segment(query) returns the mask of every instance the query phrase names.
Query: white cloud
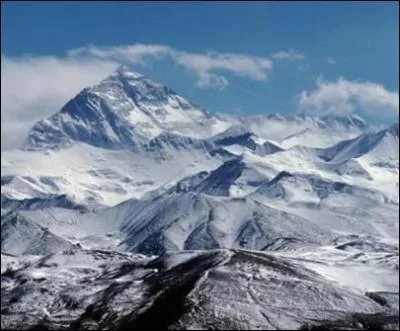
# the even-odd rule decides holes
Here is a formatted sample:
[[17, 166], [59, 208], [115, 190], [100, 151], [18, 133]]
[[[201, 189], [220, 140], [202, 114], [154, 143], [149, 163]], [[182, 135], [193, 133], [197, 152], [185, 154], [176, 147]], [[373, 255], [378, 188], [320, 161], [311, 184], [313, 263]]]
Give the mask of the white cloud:
[[399, 95], [398, 91], [389, 91], [382, 85], [370, 82], [359, 82], [349, 81], [341, 77], [333, 82], [325, 81], [321, 76], [317, 80], [317, 89], [313, 91], [309, 92], [303, 90], [298, 97], [298, 101], [299, 109], [306, 112], [323, 113], [349, 114], [358, 110], [371, 113], [376, 112], [382, 115], [398, 114], [399, 110]]
[[1, 149], [18, 147], [24, 140], [31, 126], [37, 121], [57, 111], [72, 97], [85, 87], [96, 84], [114, 70], [117, 64], [109, 61], [103, 61], [95, 59], [88, 60], [60, 59], [53, 57], [25, 57], [14, 59], [2, 55], [1, 64]]
[[75, 58], [84, 56], [91, 58], [110, 59], [122, 62], [128, 62], [141, 65], [144, 65], [148, 60], [153, 59], [159, 60], [174, 52], [174, 49], [168, 46], [161, 45], [139, 44], [132, 45], [111, 47], [98, 47], [91, 45], [68, 51], [67, 54], [71, 57]]
[[327, 63], [331, 65], [337, 64], [336, 63], [336, 61], [331, 57], [327, 57], [326, 60]]
[[292, 49], [291, 49], [287, 51], [281, 51], [273, 53], [271, 56], [273, 59], [282, 60], [301, 60], [305, 59], [305, 55], [296, 51]]
[[242, 54], [213, 52], [199, 53], [192, 53], [175, 49], [164, 45], [155, 45], [133, 44], [135, 45], [108, 47], [96, 47], [92, 45], [69, 51], [68, 54], [72, 56], [90, 56], [105, 59], [109, 59], [139, 65], [143, 64], [150, 60], [160, 60], [166, 58], [172, 59], [177, 64], [183, 67], [196, 75], [198, 79], [197, 84], [198, 87], [224, 87], [229, 84], [227, 78], [215, 72], [228, 72], [235, 75], [255, 80], [263, 80], [267, 78], [268, 73], [272, 68], [273, 64], [271, 60], [266, 57], [258, 57]]
[[225, 77], [214, 74], [207, 72], [203, 72], [205, 73], [199, 73], [199, 78], [196, 83], [196, 86], [200, 88], [217, 87], [215, 88], [224, 89], [227, 85], [228, 87], [229, 83]]
[[310, 70], [311, 66], [311, 65], [306, 63], [302, 63], [297, 66], [298, 70], [302, 72], [306, 72]]

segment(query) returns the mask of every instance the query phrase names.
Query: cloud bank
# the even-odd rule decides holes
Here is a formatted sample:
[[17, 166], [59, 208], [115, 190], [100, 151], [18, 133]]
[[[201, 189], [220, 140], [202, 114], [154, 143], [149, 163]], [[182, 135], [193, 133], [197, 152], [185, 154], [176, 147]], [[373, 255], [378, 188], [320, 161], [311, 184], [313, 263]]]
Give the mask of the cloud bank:
[[292, 60], [290, 61], [302, 60], [306, 58], [304, 54], [298, 52], [292, 49], [291, 49], [287, 51], [280, 51], [272, 54], [271, 56], [273, 59], [282, 60]]
[[[211, 52], [199, 53], [194, 53], [178, 50], [168, 46], [162, 45], [154, 45], [134, 44], [136, 45], [108, 47], [98, 47], [91, 45], [67, 52], [70, 56], [79, 57], [93, 57], [134, 64], [135, 65], [141, 65], [149, 61], [160, 60], [168, 58], [175, 62], [178, 65], [195, 74], [197, 78], [196, 85], [201, 88], [210, 87], [226, 87], [229, 83], [226, 77], [222, 76], [219, 72], [224, 72], [254, 80], [263, 80], [267, 78], [269, 72], [273, 66], [273, 61], [266, 57], [257, 57], [244, 54]], [[282, 51], [282, 54], [291, 55], [291, 53]], [[292, 56], [299, 56], [297, 52]]]
[[399, 111], [399, 95], [398, 91], [389, 91], [382, 85], [370, 82], [364, 82], [350, 81], [340, 77], [335, 81], [329, 82], [320, 77], [317, 80], [317, 88], [310, 92], [303, 90], [298, 97], [298, 101], [299, 111], [308, 112], [316, 114], [323, 114], [332, 113], [345, 115], [355, 112], [359, 110], [363, 112], [378, 114], [384, 116], [390, 116], [394, 113], [398, 115]]
[[328, 57], [325, 59], [327, 64], [333, 65], [336, 64], [336, 60], [331, 57]]

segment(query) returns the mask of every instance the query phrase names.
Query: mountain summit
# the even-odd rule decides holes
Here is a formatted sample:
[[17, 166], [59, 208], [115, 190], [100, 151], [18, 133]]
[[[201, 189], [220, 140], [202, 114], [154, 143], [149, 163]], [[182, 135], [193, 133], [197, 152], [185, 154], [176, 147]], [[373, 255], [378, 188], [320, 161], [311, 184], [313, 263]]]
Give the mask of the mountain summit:
[[219, 133], [230, 125], [208, 114], [205, 110], [183, 98], [167, 87], [162, 84], [154, 82], [148, 78], [134, 71], [129, 67], [124, 65], [119, 67], [108, 77], [93, 87], [84, 89], [64, 106], [59, 112], [37, 123], [30, 132], [26, 148], [57, 147], [68, 145], [74, 142], [83, 142], [94, 146], [114, 149], [127, 148], [133, 148], [165, 131], [197, 138], [201, 138]]

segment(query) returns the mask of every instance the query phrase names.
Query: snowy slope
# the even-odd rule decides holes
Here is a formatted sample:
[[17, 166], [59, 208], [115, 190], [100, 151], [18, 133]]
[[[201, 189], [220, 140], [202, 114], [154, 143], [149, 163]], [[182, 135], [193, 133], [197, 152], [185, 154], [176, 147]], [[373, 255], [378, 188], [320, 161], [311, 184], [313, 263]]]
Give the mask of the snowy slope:
[[228, 120], [234, 123], [236, 127], [242, 127], [245, 131], [249, 131], [267, 140], [277, 143], [284, 148], [289, 148], [295, 145], [302, 145], [317, 148], [326, 148], [345, 139], [350, 139], [374, 128], [357, 115], [340, 116], [328, 115], [330, 116], [315, 117], [304, 115], [293, 115], [269, 114], [267, 115], [261, 115], [237, 118], [226, 115], [220, 115], [222, 119]]
[[[32, 130], [27, 144], [21, 149], [2, 153], [2, 208], [15, 211], [55, 208], [78, 210], [100, 210], [106, 206], [116, 206], [117, 211], [125, 200], [129, 204], [132, 198], [141, 199], [141, 205], [167, 215], [156, 201], [170, 201], [175, 193], [185, 201], [185, 194], [194, 194], [205, 205], [218, 203], [230, 205], [233, 197], [243, 198], [256, 192], [269, 200], [282, 195], [285, 206], [272, 206], [278, 210], [295, 206], [307, 208], [336, 208], [345, 201], [342, 207], [353, 216], [364, 206], [375, 205], [383, 206], [398, 204], [398, 127], [363, 133], [351, 140], [342, 139], [371, 128], [358, 116], [328, 116], [317, 118], [302, 115], [294, 116], [269, 115], [257, 117], [222, 120], [209, 114], [199, 107], [185, 100], [163, 85], [156, 83], [125, 67], [120, 67], [116, 72], [94, 87], [85, 89], [53, 116], [38, 123]], [[326, 148], [316, 148], [302, 140], [306, 131], [328, 140], [340, 135], [342, 142]], [[173, 242], [172, 246], [183, 248], [185, 240], [192, 234], [185, 231], [186, 239]], [[289, 134], [295, 145], [283, 150]], [[187, 213], [191, 213], [190, 203], [184, 203], [176, 210], [189, 208]], [[278, 181], [279, 176], [286, 172], [291, 176]], [[234, 239], [227, 246], [216, 241], [220, 247], [232, 247]], [[143, 221], [130, 215], [133, 223]], [[142, 219], [149, 215], [139, 209]], [[91, 226], [83, 232], [90, 237]], [[177, 220], [165, 219], [166, 225]], [[152, 229], [147, 235], [154, 236], [156, 231]], [[311, 139], [318, 145], [322, 145], [318, 139]], [[197, 227], [198, 219], [190, 226]], [[329, 196], [321, 198], [322, 191]]]
[[[106, 329], [110, 330], [145, 329], [300, 329], [313, 327], [325, 328], [334, 325], [340, 329], [356, 326], [356, 330], [372, 326], [388, 329], [398, 328], [399, 321], [396, 312], [396, 292], [372, 292], [366, 293], [348, 288], [342, 284], [332, 281], [323, 274], [308, 267], [308, 262], [293, 258], [249, 251], [216, 250], [167, 254], [157, 258], [148, 258], [136, 255], [97, 250], [89, 251], [76, 248], [36, 259], [26, 257], [23, 265], [19, 267], [12, 256], [2, 254], [2, 268], [7, 269], [2, 275], [2, 329]], [[340, 268], [340, 262], [332, 262], [330, 266]]]
[[[53, 234], [89, 248], [110, 248], [144, 253], [158, 254], [168, 250], [223, 248], [271, 249], [282, 239], [286, 240], [280, 246], [280, 250], [314, 247], [334, 243], [337, 237], [344, 235], [368, 235], [375, 241], [398, 246], [398, 205], [379, 191], [328, 180], [317, 176], [296, 174], [281, 172], [270, 180], [258, 173], [257, 181], [248, 174], [254, 175], [255, 170], [246, 167], [241, 159], [228, 162], [213, 172], [205, 172], [198, 176], [191, 176], [162, 192], [158, 190], [140, 199], [128, 200], [118, 205], [95, 212], [84, 212], [59, 208], [19, 211], [18, 214], [41, 227], [45, 227]], [[239, 192], [236, 188], [241, 185], [254, 185], [243, 197], [235, 197]]]
[[388, 163], [388, 166], [398, 167], [399, 155], [399, 130], [398, 123], [388, 128], [375, 132], [365, 133], [351, 140], [345, 140], [329, 148], [324, 151], [324, 158], [329, 161], [337, 163], [343, 162], [353, 158], [362, 158], [373, 163], [379, 160], [381, 164]]
[[[266, 166], [274, 169], [275, 174], [284, 169], [274, 164], [287, 162], [281, 160], [282, 147], [276, 141], [283, 142], [288, 134], [300, 134], [305, 129], [311, 129], [320, 138], [312, 140], [312, 145], [320, 139], [331, 138], [338, 134], [342, 139], [368, 129], [368, 125], [356, 117], [313, 118], [305, 116], [287, 116], [273, 115], [257, 118], [229, 120], [209, 114], [198, 106], [184, 99], [163, 85], [156, 83], [122, 65], [111, 75], [96, 86], [85, 89], [69, 102], [57, 113], [34, 125], [24, 149], [2, 152], [2, 196], [16, 205], [22, 205], [32, 199], [39, 198], [48, 200], [55, 196], [62, 196], [88, 208], [97, 208], [114, 205], [130, 198], [139, 197], [157, 188], [168, 186], [189, 175], [193, 175], [201, 171], [211, 171], [235, 155], [246, 153], [262, 157], [275, 155]], [[393, 185], [384, 177], [380, 182], [396, 198]], [[292, 143], [311, 145], [301, 140], [296, 140]], [[316, 167], [306, 162], [307, 171]], [[242, 185], [239, 191], [248, 192]]]
[[212, 116], [199, 107], [185, 100], [163, 85], [153, 82], [123, 66], [95, 87], [85, 89], [69, 102], [57, 113], [37, 123], [31, 131], [28, 140], [23, 149], [2, 152], [2, 194], [9, 200], [19, 200], [15, 203], [35, 198], [47, 199], [56, 195], [64, 195], [76, 202], [94, 208], [104, 205], [114, 205], [127, 199], [139, 196], [164, 184], [204, 170], [212, 170], [232, 155], [206, 139], [224, 130], [231, 125]]
[[52, 233], [45, 228], [27, 219], [20, 215], [13, 212], [9, 212], [2, 216], [1, 223], [1, 251], [17, 255], [25, 254], [44, 255], [62, 250], [71, 246], [71, 245], [67, 240]]
[[[170, 181], [176, 181], [191, 174], [206, 170], [211, 170], [219, 166], [228, 155], [219, 155], [218, 150], [214, 151], [212, 147], [208, 150], [207, 146], [200, 143], [195, 147], [183, 144], [171, 147], [179, 140], [163, 143], [161, 148], [145, 153], [135, 153], [124, 150], [112, 150], [95, 147], [87, 144], [78, 143], [69, 148], [48, 152], [21, 150], [15, 150], [2, 153], [2, 175], [13, 180], [3, 181], [2, 194], [10, 198], [21, 200], [37, 197], [43, 198], [57, 194], [65, 194], [78, 203], [96, 207], [100, 205], [115, 205], [130, 198], [137, 197]], [[184, 143], [190, 138], [184, 138]]]
[[[83, 90], [58, 112], [34, 125], [25, 146], [1, 153], [2, 307], [2, 327], [38, 326], [127, 329], [133, 327], [220, 328], [235, 327], [282, 329], [312, 326], [370, 326], [375, 317], [385, 326], [398, 325], [395, 315], [398, 311], [399, 217], [399, 141], [398, 124], [378, 131], [356, 115], [313, 117], [302, 115], [270, 115], [242, 118], [212, 115], [163, 86], [123, 66], [97, 85]], [[184, 307], [167, 304], [180, 298], [185, 302]], [[155, 316], [163, 315], [162, 324], [154, 325]]]

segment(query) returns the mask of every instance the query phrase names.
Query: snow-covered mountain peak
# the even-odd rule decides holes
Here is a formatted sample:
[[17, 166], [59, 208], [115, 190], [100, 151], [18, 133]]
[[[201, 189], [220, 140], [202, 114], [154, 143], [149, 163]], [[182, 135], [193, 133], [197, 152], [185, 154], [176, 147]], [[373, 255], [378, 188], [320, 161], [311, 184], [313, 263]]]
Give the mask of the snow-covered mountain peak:
[[149, 78], [142, 74], [134, 70], [133, 67], [126, 65], [120, 65], [107, 77], [101, 82], [100, 81], [99, 86], [102, 82], [106, 81], [110, 81], [115, 80], [113, 81], [122, 80], [126, 80], [126, 81], [130, 80], [132, 81], [146, 79], [150, 80]]
[[31, 148], [61, 147], [77, 141], [100, 147], [117, 149], [134, 147], [140, 145], [164, 132], [170, 132], [196, 138], [207, 138], [226, 129], [230, 124], [208, 114], [205, 110], [180, 96], [163, 84], [157, 83], [125, 66], [120, 66], [117, 70], [98, 84], [92, 87], [83, 89], [76, 97], [71, 100], [57, 113], [44, 120], [38, 122], [31, 130], [26, 147]]
[[349, 129], [354, 128], [362, 130], [368, 129], [369, 125], [366, 120], [365, 120], [360, 116], [356, 114], [344, 115], [336, 115], [331, 114], [320, 117], [320, 124], [323, 128], [327, 126], [336, 127], [346, 128]]
[[114, 84], [117, 88], [122, 82], [138, 82], [142, 80], [147, 80], [153, 84], [151, 85], [156, 85], [156, 83], [151, 81], [149, 78], [140, 73], [133, 70], [133, 68], [126, 65], [121, 65], [116, 68], [113, 72], [103, 79], [103, 80], [91, 87], [85, 88], [88, 90], [95, 90], [100, 89], [104, 87], [108, 88]]
[[[168, 101], [169, 98], [177, 97], [177, 94], [166, 86], [160, 83], [156, 82], [145, 76], [135, 71], [131, 68], [125, 65], [122, 65], [116, 69], [113, 73], [98, 84], [89, 89], [88, 90], [104, 98], [108, 101], [114, 100], [118, 100], [123, 96], [136, 102], [160, 103]], [[189, 104], [191, 103], [184, 100]]]
[[143, 78], [145, 77], [141, 74], [133, 70], [133, 68], [127, 65], [121, 65], [117, 67], [114, 73], [114, 74], [121, 75], [125, 77], [128, 77], [132, 79], [138, 79]]
[[230, 116], [222, 116], [230, 121], [238, 127], [243, 127], [248, 131], [266, 140], [273, 142], [277, 142], [280, 147], [289, 148], [297, 144], [318, 148], [325, 148], [333, 145], [345, 139], [352, 139], [363, 133], [373, 130], [374, 126], [369, 124], [359, 116], [354, 114], [348, 115], [337, 115], [313, 116], [303, 113], [298, 113], [294, 114], [264, 114], [238, 117]]
[[398, 148], [399, 144], [398, 125], [392, 125], [392, 126], [378, 131], [368, 132], [350, 140], [345, 140], [325, 150], [325, 158], [330, 161], [341, 162], [353, 158], [368, 157], [371, 162], [386, 161], [390, 159], [398, 162], [399, 156]]

